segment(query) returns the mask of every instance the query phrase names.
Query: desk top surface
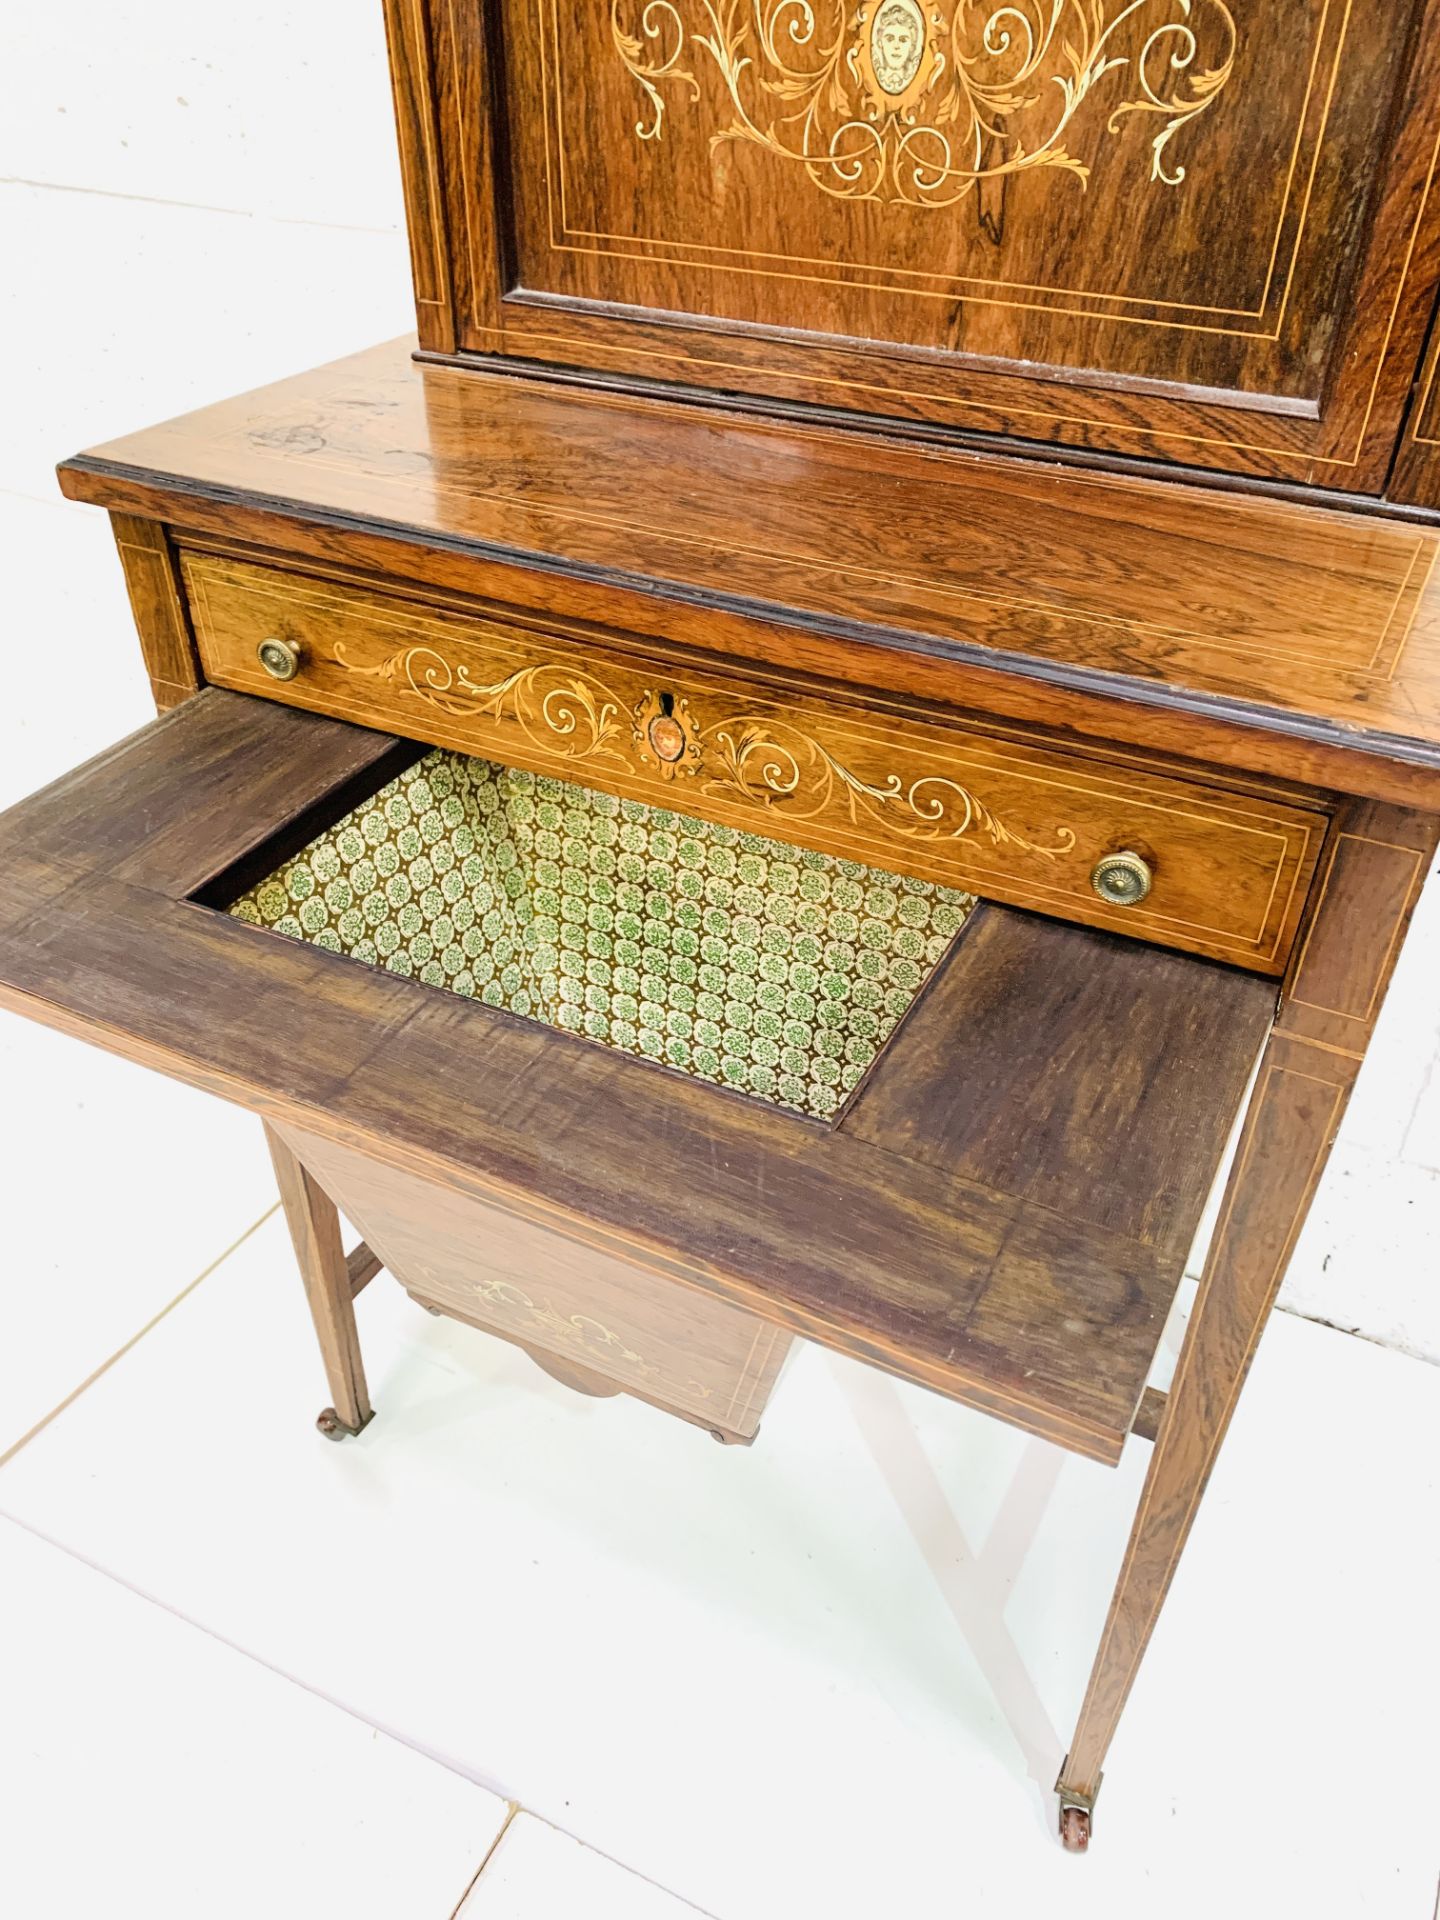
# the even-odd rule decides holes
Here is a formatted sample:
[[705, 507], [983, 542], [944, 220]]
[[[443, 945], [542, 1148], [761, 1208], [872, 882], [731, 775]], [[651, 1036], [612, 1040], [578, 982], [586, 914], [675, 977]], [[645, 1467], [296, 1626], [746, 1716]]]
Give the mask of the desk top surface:
[[105, 445], [61, 467], [69, 495], [186, 524], [185, 506], [239, 504], [470, 552], [586, 582], [634, 588], [721, 616], [747, 616], [919, 652], [1212, 727], [1257, 731], [1405, 769], [1415, 798], [1433, 798], [1440, 767], [1440, 534], [1430, 528], [1275, 499], [903, 441], [887, 433], [740, 415], [713, 407], [417, 364], [402, 339]]

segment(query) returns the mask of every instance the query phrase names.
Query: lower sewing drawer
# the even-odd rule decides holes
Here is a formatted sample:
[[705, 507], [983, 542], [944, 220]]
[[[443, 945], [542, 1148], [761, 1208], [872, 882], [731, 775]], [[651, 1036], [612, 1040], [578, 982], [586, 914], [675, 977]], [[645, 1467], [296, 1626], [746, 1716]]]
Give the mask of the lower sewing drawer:
[[187, 551], [181, 567], [204, 671], [211, 683], [286, 702], [853, 859], [1274, 974], [1282, 973], [1325, 831], [1325, 816], [1285, 795], [1236, 793], [1178, 776], [1138, 753], [1107, 753], [831, 687], [819, 692], [776, 667], [767, 674], [693, 663], [517, 625], [502, 617], [388, 595], [356, 581], [323, 580], [206, 551]]
[[362, 1232], [368, 1245], [417, 1300], [523, 1347], [590, 1391], [625, 1391], [733, 1441], [751, 1441], [792, 1341], [777, 1325], [512, 1212], [396, 1172], [312, 1133], [288, 1127], [282, 1131], [290, 1148]]
[[[702, 1420], [728, 1384], [721, 1429], [743, 1437], [795, 1332], [1111, 1463], [1129, 1435], [1201, 1208], [1274, 1008], [1274, 988], [1253, 974], [948, 892], [637, 805], [554, 793], [530, 777], [474, 776], [474, 819], [421, 748], [297, 709], [210, 689], [0, 819], [0, 1002], [248, 1106], [292, 1143], [401, 1281], [423, 1298], [615, 1380], [616, 1353], [601, 1333], [582, 1358], [553, 1322], [590, 1318], [634, 1354], [627, 1388]], [[722, 930], [707, 932], [703, 896], [713, 880]], [[715, 1377], [685, 1371], [712, 1349], [721, 1357]], [[640, 1288], [650, 1331], [623, 1319]], [[665, 1352], [645, 1346], [663, 1320]]]

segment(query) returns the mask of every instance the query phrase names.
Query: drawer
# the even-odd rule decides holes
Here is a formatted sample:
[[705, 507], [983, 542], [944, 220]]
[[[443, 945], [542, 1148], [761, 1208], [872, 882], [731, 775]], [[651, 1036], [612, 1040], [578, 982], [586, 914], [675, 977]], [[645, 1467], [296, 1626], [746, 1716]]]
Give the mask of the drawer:
[[750, 1442], [793, 1339], [782, 1327], [585, 1242], [486, 1202], [451, 1193], [308, 1132], [286, 1128], [286, 1142], [363, 1234], [367, 1243], [418, 1301], [521, 1346], [559, 1372], [593, 1380], [590, 1390], [621, 1390], [704, 1427], [728, 1441]]
[[[589, 1315], [636, 1354], [630, 1388], [677, 1406], [685, 1368], [720, 1338], [732, 1432], [753, 1419], [787, 1335], [801, 1334], [1107, 1463], [1117, 1461], [1132, 1425], [1202, 1206], [1275, 1006], [1274, 986], [1250, 973], [988, 902], [935, 929], [881, 1024], [855, 1033], [870, 1050], [832, 1109], [788, 1105], [784, 1086], [715, 1084], [672, 1056], [650, 1057], [623, 1035], [571, 1031], [538, 1000], [526, 1013], [429, 978], [416, 953], [339, 951], [313, 890], [295, 889], [297, 932], [232, 910], [378, 807], [429, 758], [415, 745], [298, 709], [212, 688], [0, 818], [0, 1002], [246, 1106], [306, 1148], [398, 1279], [418, 1295], [571, 1362], [550, 1319]], [[784, 883], [755, 872], [759, 922], [796, 928], [795, 914], [765, 905]], [[868, 979], [864, 938], [839, 940], [830, 961]], [[651, 845], [649, 890], [679, 899]], [[421, 812], [419, 839], [437, 847], [441, 808]], [[398, 887], [377, 909], [407, 915], [414, 900]], [[486, 873], [466, 857], [462, 880], [478, 894]], [[710, 1402], [692, 1395], [685, 1416], [705, 1419]], [[663, 1315], [667, 1353], [646, 1345]], [[757, 1321], [779, 1333], [757, 1348]]]
[[[523, 627], [451, 606], [422, 605], [353, 583], [316, 579], [208, 552], [189, 551], [181, 564], [204, 671], [210, 682], [548, 774], [1014, 904], [1275, 974], [1282, 972], [1323, 838], [1325, 816], [1278, 796], [1241, 794], [1181, 779], [1135, 755], [1110, 757], [968, 722], [939, 712], [816, 692], [813, 683], [690, 664]], [[1135, 872], [1149, 891], [1129, 900], [1102, 897], [1103, 863], [1121, 854], [1120, 886]]]

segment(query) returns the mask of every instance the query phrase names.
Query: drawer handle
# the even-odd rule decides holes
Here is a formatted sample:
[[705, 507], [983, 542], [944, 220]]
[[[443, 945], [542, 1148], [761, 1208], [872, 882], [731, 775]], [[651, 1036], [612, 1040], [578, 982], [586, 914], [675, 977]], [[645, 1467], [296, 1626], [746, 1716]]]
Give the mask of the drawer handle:
[[301, 650], [294, 642], [274, 637], [269, 637], [261, 641], [257, 649], [257, 656], [266, 673], [278, 681], [289, 681], [297, 675], [301, 662]]
[[1102, 857], [1091, 873], [1091, 884], [1094, 892], [1110, 906], [1130, 907], [1142, 902], [1152, 889], [1153, 877], [1151, 868], [1141, 856], [1128, 849]]

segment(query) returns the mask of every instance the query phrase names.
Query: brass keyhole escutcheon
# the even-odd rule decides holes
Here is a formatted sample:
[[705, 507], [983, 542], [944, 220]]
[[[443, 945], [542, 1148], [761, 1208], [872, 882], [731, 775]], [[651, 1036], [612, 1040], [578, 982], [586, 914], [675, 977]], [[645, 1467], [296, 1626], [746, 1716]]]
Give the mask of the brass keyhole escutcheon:
[[662, 690], [658, 695], [659, 712], [652, 717], [646, 728], [646, 738], [650, 748], [662, 764], [673, 765], [683, 758], [687, 743], [685, 730], [674, 716], [675, 702], [673, 694]]
[[289, 681], [297, 675], [301, 662], [301, 650], [295, 643], [281, 638], [267, 637], [257, 646], [257, 656], [266, 673], [278, 681]]
[[647, 730], [650, 747], [662, 762], [673, 764], [681, 759], [685, 751], [686, 739], [684, 732], [678, 721], [666, 713], [652, 719]]
[[1138, 854], [1130, 850], [1122, 850], [1105, 856], [1097, 863], [1091, 875], [1092, 889], [1103, 902], [1116, 907], [1129, 907], [1139, 904], [1150, 893], [1153, 883], [1153, 873], [1147, 862]]

